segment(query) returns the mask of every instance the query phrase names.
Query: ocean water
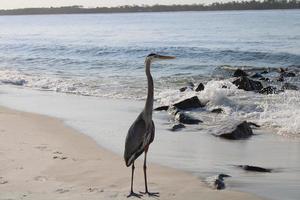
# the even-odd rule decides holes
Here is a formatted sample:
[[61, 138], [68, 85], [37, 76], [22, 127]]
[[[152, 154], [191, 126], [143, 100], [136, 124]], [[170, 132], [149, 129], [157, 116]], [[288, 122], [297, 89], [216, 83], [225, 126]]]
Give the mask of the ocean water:
[[[178, 88], [184, 86], [189, 82], [197, 83], [201, 82], [208, 83], [209, 90], [196, 94], [210, 102], [209, 107], [222, 107], [235, 118], [250, 118], [254, 121], [275, 129], [279, 134], [300, 133], [300, 119], [299, 92], [289, 91], [276, 96], [248, 93], [238, 90], [231, 84], [230, 90], [222, 90], [220, 81], [224, 81], [229, 84], [231, 75], [235, 68], [253, 69], [262, 70], [271, 68], [274, 72], [278, 67], [291, 67], [299, 73], [300, 57], [300, 10], [278, 10], [274, 11], [253, 11], [145, 13], [73, 15], [21, 16], [0, 16], [0, 83], [18, 85], [23, 87], [81, 95], [145, 100], [146, 90], [146, 79], [144, 73], [144, 59], [147, 54], [154, 52], [177, 56], [176, 60], [154, 63], [152, 68], [155, 84], [155, 92], [156, 100], [162, 104], [171, 103], [196, 93], [190, 92], [182, 94], [178, 92]], [[299, 76], [286, 80], [300, 87]], [[277, 73], [273, 72], [266, 76], [276, 77]], [[274, 83], [280, 88], [282, 83]]]
[[[233, 175], [229, 187], [252, 192], [273, 199], [285, 199], [296, 200], [300, 195], [298, 191], [300, 176], [299, 170], [300, 124], [300, 91], [288, 90], [279, 94], [266, 95], [237, 89], [232, 83], [232, 74], [235, 69], [242, 68], [251, 74], [256, 72], [269, 71], [265, 76], [274, 81], [279, 75], [278, 67], [288, 68], [296, 73], [296, 77], [285, 78], [285, 82], [292, 83], [300, 88], [300, 10], [278, 10], [274, 11], [250, 11], [151, 13], [67, 15], [19, 16], [0, 16], [0, 104], [23, 110], [36, 112], [62, 118], [70, 125], [85, 132], [103, 146], [122, 155], [124, 139], [127, 128], [142, 108], [146, 93], [146, 78], [144, 74], [144, 57], [152, 52], [177, 56], [175, 60], [153, 63], [152, 70], [155, 87], [155, 106], [166, 105], [196, 95], [208, 105], [204, 108], [188, 112], [192, 115], [204, 121], [201, 125], [187, 127], [184, 131], [174, 133], [169, 131], [172, 120], [166, 112], [154, 113], [155, 120], [159, 134], [153, 148], [152, 160], [168, 166], [174, 166], [194, 173], [203, 178], [221, 172]], [[262, 126], [254, 132], [260, 136], [245, 141], [229, 142], [213, 137], [224, 125], [241, 120], [248, 120]], [[264, 175], [242, 173], [234, 169], [233, 164], [255, 164], [277, 169], [279, 173]], [[187, 85], [189, 81], [197, 84], [203, 82], [206, 90], [199, 92], [188, 90], [180, 93], [179, 88]], [[284, 83], [275, 81], [263, 82], [264, 86], [271, 85], [280, 89]], [[226, 113], [218, 115], [209, 112], [215, 108], [222, 108]], [[113, 131], [106, 126], [98, 128], [103, 121], [113, 125]], [[125, 122], [118, 118], [119, 111], [127, 116]], [[113, 116], [117, 117], [119, 124], [109, 121]], [[103, 97], [109, 100], [103, 106]]]

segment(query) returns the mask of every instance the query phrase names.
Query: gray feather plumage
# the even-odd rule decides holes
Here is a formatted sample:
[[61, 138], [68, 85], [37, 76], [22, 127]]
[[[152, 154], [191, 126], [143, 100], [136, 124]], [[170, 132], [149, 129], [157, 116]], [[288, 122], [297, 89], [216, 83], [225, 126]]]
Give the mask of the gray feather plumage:
[[130, 166], [134, 160], [138, 158], [144, 151], [146, 146], [153, 142], [155, 133], [155, 129], [153, 121], [151, 119], [151, 123], [149, 124], [145, 121], [143, 115], [143, 111], [137, 118], [131, 126], [128, 131], [125, 143], [124, 159], [126, 164], [126, 166]]

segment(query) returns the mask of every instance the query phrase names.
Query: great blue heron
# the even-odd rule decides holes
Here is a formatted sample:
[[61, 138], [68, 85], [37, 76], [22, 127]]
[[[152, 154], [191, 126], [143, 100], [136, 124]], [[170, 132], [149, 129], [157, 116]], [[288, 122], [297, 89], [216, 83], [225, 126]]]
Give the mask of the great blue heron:
[[132, 164], [131, 188], [130, 194], [126, 197], [134, 196], [141, 197], [141, 194], [133, 193], [133, 179], [135, 166], [134, 165], [135, 160], [144, 152], [145, 153], [143, 171], [144, 169], [145, 188], [145, 192], [142, 194], [146, 194], [154, 196], [158, 196], [158, 193], [150, 193], [148, 190], [147, 181], [146, 166], [146, 162], [147, 154], [149, 146], [154, 140], [155, 128], [154, 123], [152, 119], [153, 103], [154, 97], [154, 91], [153, 80], [150, 71], [151, 63], [156, 60], [170, 59], [174, 59], [176, 57], [169, 56], [165, 56], [151, 53], [147, 56], [145, 60], [145, 70], [147, 78], [148, 84], [148, 92], [146, 102], [143, 111], [139, 114], [137, 118], [131, 126], [128, 131], [125, 143], [124, 159], [128, 168]]

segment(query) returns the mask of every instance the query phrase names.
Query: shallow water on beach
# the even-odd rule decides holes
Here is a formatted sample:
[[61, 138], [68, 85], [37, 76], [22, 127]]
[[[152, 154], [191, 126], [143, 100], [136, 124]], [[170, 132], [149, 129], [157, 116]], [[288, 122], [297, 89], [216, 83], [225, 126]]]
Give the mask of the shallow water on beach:
[[[200, 126], [189, 126], [185, 131], [177, 132], [173, 132], [169, 131], [168, 114], [164, 112], [154, 112], [154, 119], [156, 126], [156, 137], [154, 142], [151, 146], [149, 156], [150, 161], [191, 172], [203, 180], [210, 176], [224, 173], [233, 176], [226, 179], [227, 188], [237, 190], [249, 192], [271, 199], [278, 200], [297, 200], [299, 196], [300, 180], [300, 138], [295, 138], [283, 137], [264, 130], [257, 129], [253, 130], [256, 135], [247, 140], [235, 141], [228, 141], [213, 136]], [[62, 94], [1, 86], [0, 89], [0, 104], [15, 109], [44, 114], [60, 118], [68, 125], [73, 127], [93, 138], [101, 146], [122, 156], [126, 134], [129, 126], [139, 113], [143, 106], [144, 102], [140, 101], [111, 99], [95, 97], [87, 97]], [[243, 164], [252, 165], [275, 169], [273, 173], [258, 173], [244, 172], [233, 165], [245, 165]]]
[[[188, 12], [73, 15], [19, 16], [0, 16], [0, 104], [17, 109], [49, 115], [63, 119], [66, 123], [92, 137], [102, 146], [119, 154], [123, 153], [124, 141], [128, 128], [143, 107], [147, 86], [144, 71], [144, 59], [147, 54], [154, 52], [177, 56], [175, 60], [153, 63], [152, 70], [155, 86], [155, 106], [166, 105], [197, 95], [202, 102], [208, 102], [205, 108], [187, 112], [203, 121], [200, 125], [188, 127], [180, 132], [170, 132], [171, 118], [166, 112], [155, 112], [154, 117], [157, 129], [156, 139], [151, 148], [151, 160], [167, 166], [171, 166], [191, 172], [204, 179], [209, 176], [219, 173], [227, 173], [233, 176], [226, 181], [229, 188], [250, 192], [276, 200], [297, 200], [300, 195], [300, 91], [288, 90], [278, 94], [265, 95], [241, 90], [231, 83], [234, 70], [241, 67], [249, 73], [268, 71], [264, 76], [274, 81], [279, 76], [278, 67], [287, 67], [296, 73], [296, 77], [286, 77], [285, 81], [300, 87], [300, 10], [277, 10], [273, 11]], [[256, 135], [249, 140], [235, 141], [225, 141], [213, 136], [224, 124], [245, 120], [258, 123], [262, 127], [255, 130]], [[268, 174], [246, 173], [233, 166], [241, 164], [254, 165], [273, 168], [276, 172]], [[179, 87], [187, 86], [188, 82], [198, 83], [203, 82], [206, 88], [200, 92], [189, 90], [180, 93]], [[262, 82], [264, 86], [271, 85], [280, 89], [284, 83], [275, 81]], [[222, 108], [225, 113], [217, 115], [209, 111], [215, 108]]]

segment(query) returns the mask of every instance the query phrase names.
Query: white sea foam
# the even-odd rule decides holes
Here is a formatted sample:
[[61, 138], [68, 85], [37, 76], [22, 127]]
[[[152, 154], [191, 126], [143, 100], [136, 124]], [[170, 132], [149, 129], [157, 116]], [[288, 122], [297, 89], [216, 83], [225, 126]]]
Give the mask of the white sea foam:
[[[156, 101], [163, 105], [169, 105], [184, 99], [197, 95], [200, 101], [206, 103], [206, 107], [202, 109], [191, 112], [191, 114], [197, 116], [201, 119], [205, 119], [203, 126], [207, 128], [208, 132], [216, 132], [220, 127], [227, 123], [234, 121], [248, 120], [259, 124], [266, 128], [271, 129], [279, 134], [286, 135], [298, 135], [300, 132], [300, 91], [288, 91], [279, 94], [265, 95], [238, 89], [229, 79], [226, 80], [212, 80], [206, 83], [203, 91], [198, 92], [188, 89], [184, 92], [180, 92], [176, 84], [169, 87], [166, 83], [162, 84], [157, 84], [155, 95]], [[110, 78], [104, 77], [97, 79], [86, 77], [66, 77], [54, 75], [32, 74], [14, 70], [0, 70], [0, 83], [14, 85], [20, 87], [27, 87], [35, 89], [90, 96], [98, 96], [116, 98], [144, 99], [146, 94], [145, 89], [146, 89], [145, 80], [127, 78]], [[209, 111], [216, 108], [223, 108], [224, 114], [217, 115]], [[135, 84], [138, 82], [144, 84]]]
[[[167, 90], [157, 94], [158, 100], [162, 105], [168, 105], [176, 102], [196, 95], [203, 102], [207, 102], [207, 105], [204, 110], [198, 110], [194, 112], [200, 118], [205, 118], [206, 124], [210, 126], [209, 132], [214, 132], [218, 131], [220, 127], [227, 123], [231, 123], [233, 121], [245, 120], [257, 123], [263, 127], [273, 130], [279, 134], [294, 135], [300, 134], [300, 95], [299, 91], [286, 91], [280, 94], [268, 95], [258, 94], [253, 92], [249, 92], [239, 89], [228, 80], [223, 80], [221, 81], [210, 81], [205, 85], [205, 89], [199, 92], [189, 91], [183, 93], [176, 90]], [[217, 115], [209, 111], [215, 108], [222, 108], [226, 114]], [[223, 88], [224, 85], [228, 88]]]

